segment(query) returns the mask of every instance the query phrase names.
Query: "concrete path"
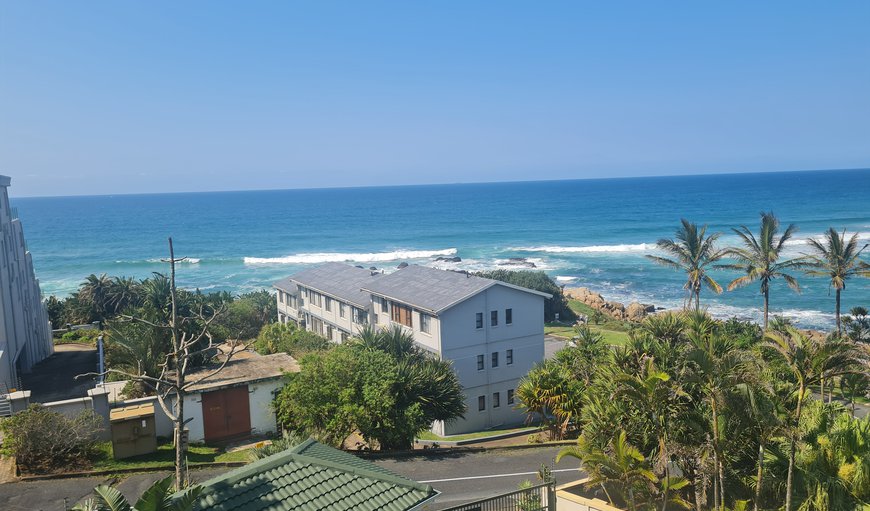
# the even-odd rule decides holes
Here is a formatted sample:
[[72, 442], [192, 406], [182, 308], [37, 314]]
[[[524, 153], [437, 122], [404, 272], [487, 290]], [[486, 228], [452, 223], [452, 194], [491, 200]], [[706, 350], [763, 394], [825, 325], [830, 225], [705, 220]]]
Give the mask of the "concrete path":
[[35, 365], [31, 373], [22, 375], [22, 383], [25, 390], [31, 390], [30, 403], [42, 403], [61, 400], [86, 397], [88, 390], [94, 387], [95, 378], [83, 378], [76, 380], [76, 375], [97, 371], [98, 357], [96, 348], [86, 344], [63, 344], [55, 346], [55, 353], [49, 357]]

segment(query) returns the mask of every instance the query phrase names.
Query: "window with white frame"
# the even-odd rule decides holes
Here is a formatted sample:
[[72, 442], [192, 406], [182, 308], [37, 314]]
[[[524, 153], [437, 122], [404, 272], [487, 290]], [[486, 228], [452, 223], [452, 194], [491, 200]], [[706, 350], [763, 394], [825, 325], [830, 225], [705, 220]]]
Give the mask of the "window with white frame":
[[343, 303], [339, 303], [339, 314], [341, 318], [345, 318], [346, 316], [346, 305]]
[[325, 302], [325, 310], [327, 311], [331, 311], [332, 309], [332, 300], [330, 297], [326, 297]]
[[477, 368], [479, 371], [485, 369], [485, 364], [484, 366], [485, 361], [484, 356], [482, 354], [477, 356]]
[[496, 408], [500, 407], [500, 394], [499, 392], [495, 392], [492, 396], [492, 408]]
[[483, 314], [482, 312], [478, 312], [477, 314], [476, 312], [476, 329], [482, 329], [483, 327]]
[[485, 396], [478, 396], [478, 411], [485, 411], [486, 407]]
[[498, 326], [498, 312], [497, 310], [495, 311], [491, 311], [491, 326], [495, 327]]
[[425, 313], [420, 312], [420, 331], [426, 333], [430, 333], [430, 328], [431, 316]]
[[512, 310], [513, 309], [509, 308], [505, 310], [505, 324], [508, 325], [512, 324]]
[[512, 365], [513, 363], [513, 349], [510, 349], [506, 350], [506, 365]]
[[491, 355], [491, 367], [496, 368], [499, 366], [499, 356], [498, 352], [492, 352]]
[[514, 403], [514, 389], [508, 389], [507, 392], [507, 404], [509, 405], [513, 405]]

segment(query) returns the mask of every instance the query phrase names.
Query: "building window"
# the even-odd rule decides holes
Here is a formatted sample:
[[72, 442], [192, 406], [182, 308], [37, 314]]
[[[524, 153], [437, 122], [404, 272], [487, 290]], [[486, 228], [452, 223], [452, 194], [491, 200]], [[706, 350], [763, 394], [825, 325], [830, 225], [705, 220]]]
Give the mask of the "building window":
[[498, 352], [493, 352], [491, 355], [491, 367], [495, 368], [498, 367], [499, 363], [499, 359]]
[[387, 312], [389, 311], [388, 304], [388, 300], [385, 298], [381, 298], [381, 311], [386, 313]]
[[412, 327], [412, 312], [411, 308], [392, 301], [391, 308], [391, 319], [393, 322], [401, 324], [408, 327]]
[[345, 318], [346, 314], [346, 307], [344, 303], [340, 303], [339, 306], [339, 314], [341, 318]]
[[325, 302], [325, 310], [327, 311], [331, 311], [332, 309], [332, 299], [328, 297], [326, 297]]
[[483, 328], [483, 313], [476, 313], [476, 328], [479, 329]]
[[478, 399], [478, 410], [483, 412], [486, 408], [485, 400], [485, 396], [479, 396]]
[[430, 333], [430, 325], [431, 317], [427, 314], [420, 312], [420, 331], [426, 333]]
[[512, 324], [512, 310], [513, 309], [509, 308], [505, 310], [505, 324], [509, 325]]
[[368, 321], [368, 313], [353, 306], [352, 311], [353, 314], [352, 321], [358, 324], [366, 324]]
[[500, 394], [499, 392], [495, 392], [492, 396], [492, 408], [496, 408], [500, 407]]
[[477, 356], [477, 368], [480, 372], [480, 370], [484, 370], [484, 354], [483, 356], [482, 354]]
[[508, 389], [507, 392], [507, 404], [509, 405], [513, 405], [514, 403], [514, 390], [512, 389]]
[[348, 340], [348, 334], [344, 332], [342, 332], [340, 336], [342, 344]]
[[506, 365], [512, 365], [513, 361], [513, 351], [512, 349], [508, 349], [507, 351], [506, 349]]
[[326, 338], [331, 341], [333, 340], [333, 327], [331, 326], [327, 326], [326, 329]]
[[496, 327], [494, 326], [498, 326], [498, 311], [491, 311], [491, 326]]

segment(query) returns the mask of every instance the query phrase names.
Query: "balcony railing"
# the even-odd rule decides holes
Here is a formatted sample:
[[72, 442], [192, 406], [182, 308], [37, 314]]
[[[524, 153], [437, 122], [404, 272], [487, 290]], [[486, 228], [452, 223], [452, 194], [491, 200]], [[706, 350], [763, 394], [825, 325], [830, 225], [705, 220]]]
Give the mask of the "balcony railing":
[[484, 499], [445, 509], [444, 511], [556, 511], [556, 504], [555, 481], [546, 483]]

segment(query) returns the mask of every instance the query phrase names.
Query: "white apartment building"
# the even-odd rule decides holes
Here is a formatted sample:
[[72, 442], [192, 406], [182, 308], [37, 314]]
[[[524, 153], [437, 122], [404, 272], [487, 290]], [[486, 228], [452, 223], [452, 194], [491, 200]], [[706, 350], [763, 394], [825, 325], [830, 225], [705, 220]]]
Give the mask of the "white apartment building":
[[50, 325], [46, 309], [42, 301], [38, 281], [33, 270], [32, 257], [25, 244], [22, 226], [14, 209], [10, 207], [8, 193], [12, 178], [0, 175], [0, 232], [2, 239], [0, 250], [0, 317], [2, 324], [0, 331], [0, 394], [18, 387], [19, 375], [30, 371], [32, 366], [53, 353]]
[[[459, 434], [520, 424], [525, 415], [516, 410], [514, 393], [519, 381], [544, 355], [544, 300], [551, 295], [501, 282], [460, 273], [412, 265], [384, 275], [336, 263], [304, 271], [277, 283], [279, 315], [283, 321], [294, 320], [319, 333], [322, 324], [333, 326], [331, 340], [337, 341], [355, 333], [367, 322], [378, 328], [400, 325], [412, 334], [417, 344], [442, 360], [450, 360], [465, 391], [467, 410], [464, 419], [449, 424], [435, 423], [432, 431], [440, 435]], [[357, 322], [336, 324], [334, 303], [330, 311], [325, 310], [325, 297], [357, 307], [368, 315]], [[345, 284], [337, 285], [344, 278], [348, 279]]]

